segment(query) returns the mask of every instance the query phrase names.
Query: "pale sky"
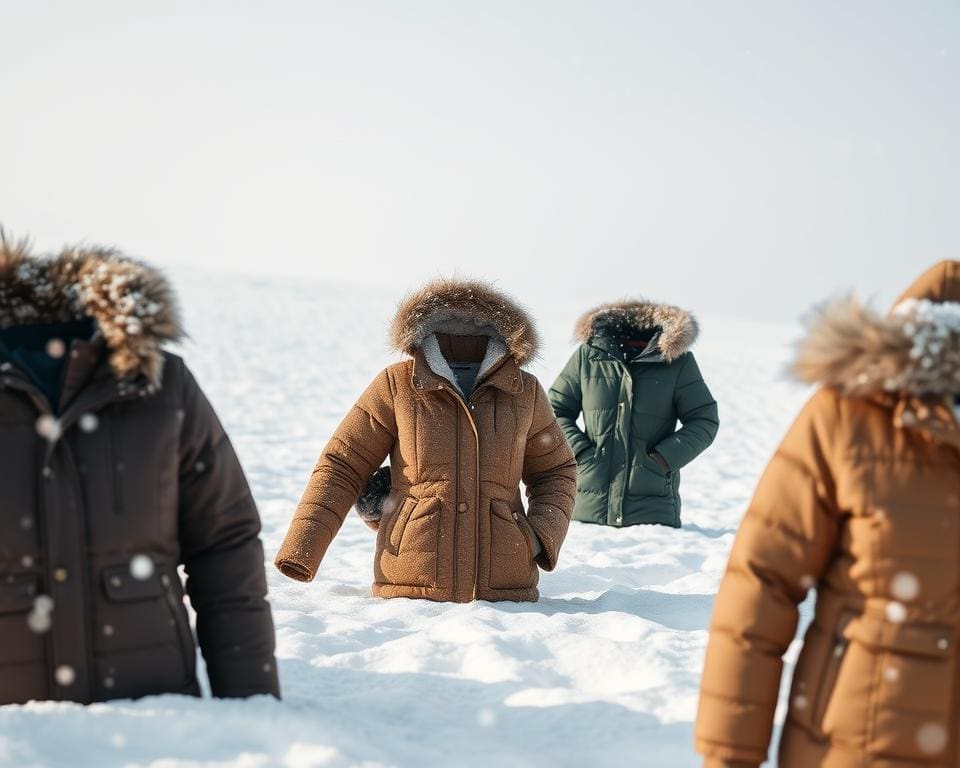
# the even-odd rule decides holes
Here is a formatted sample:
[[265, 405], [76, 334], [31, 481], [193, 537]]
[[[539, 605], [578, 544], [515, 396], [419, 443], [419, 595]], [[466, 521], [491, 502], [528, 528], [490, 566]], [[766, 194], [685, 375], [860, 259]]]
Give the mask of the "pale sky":
[[888, 302], [913, 275], [938, 258], [960, 258], [960, 4], [954, 0], [636, 1], [480, 0], [202, 1], [8, 1], [0, 4], [0, 223], [45, 249], [80, 240], [111, 244], [154, 263], [292, 275], [405, 289], [429, 276], [456, 272], [490, 278], [518, 295], [552, 296], [574, 316], [592, 302], [639, 294], [706, 312], [753, 318], [792, 319], [817, 300], [851, 287]]

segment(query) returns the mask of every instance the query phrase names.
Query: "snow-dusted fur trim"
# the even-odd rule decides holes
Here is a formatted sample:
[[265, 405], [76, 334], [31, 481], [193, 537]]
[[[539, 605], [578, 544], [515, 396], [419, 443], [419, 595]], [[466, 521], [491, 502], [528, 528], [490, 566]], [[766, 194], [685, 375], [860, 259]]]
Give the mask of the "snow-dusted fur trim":
[[382, 517], [384, 504], [391, 490], [391, 470], [389, 465], [384, 465], [374, 472], [365, 485], [355, 504], [356, 511], [361, 519], [367, 523], [378, 523]]
[[816, 314], [806, 339], [801, 344], [793, 372], [805, 383], [829, 385], [854, 396], [888, 393], [924, 396], [960, 393], [960, 303], [910, 299], [901, 302], [889, 316], [883, 316], [851, 296], [827, 305]]
[[699, 335], [699, 326], [692, 314], [678, 307], [639, 300], [625, 300], [605, 304], [590, 310], [580, 317], [575, 328], [575, 339], [584, 344], [595, 335], [621, 336], [659, 329], [658, 347], [664, 359], [671, 362], [690, 350]]
[[391, 326], [390, 338], [393, 348], [412, 356], [431, 334], [439, 333], [487, 335], [502, 341], [509, 352], [521, 366], [531, 362], [539, 352], [539, 336], [531, 318], [523, 308], [507, 295], [488, 284], [478, 281], [454, 279], [439, 279], [429, 283], [406, 297], [401, 303]]
[[132, 379], [142, 375], [154, 386], [159, 386], [163, 367], [162, 343], [182, 339], [183, 333], [175, 300], [170, 285], [160, 273], [146, 265], [106, 248], [67, 248], [57, 255], [47, 258], [34, 257], [26, 240], [15, 241], [0, 228], [0, 330], [20, 325], [64, 322], [92, 318], [110, 353], [109, 364], [120, 379]]

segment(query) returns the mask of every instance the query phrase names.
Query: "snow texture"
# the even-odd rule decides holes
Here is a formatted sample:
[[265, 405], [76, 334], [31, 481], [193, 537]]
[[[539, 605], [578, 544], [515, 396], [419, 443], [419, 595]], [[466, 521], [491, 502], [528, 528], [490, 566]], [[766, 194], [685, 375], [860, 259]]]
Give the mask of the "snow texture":
[[[287, 767], [396, 766], [400, 768], [495, 766], [503, 768], [646, 765], [664, 768], [701, 765], [691, 746], [698, 685], [713, 599], [738, 522], [763, 466], [807, 394], [784, 375], [797, 329], [699, 317], [704, 332], [694, 351], [721, 406], [721, 432], [716, 444], [684, 473], [684, 529], [640, 527], [618, 530], [573, 523], [557, 572], [541, 577], [541, 603], [449, 605], [423, 601], [374, 599], [369, 592], [375, 536], [352, 512], [311, 585], [289, 581], [268, 564], [284, 700], [214, 701], [167, 696], [90, 707], [47, 702], [0, 708], [0, 766], [86, 768]], [[191, 338], [182, 351], [222, 417], [248, 473], [263, 519], [267, 560], [275, 553], [316, 458], [339, 421], [376, 372], [398, 358], [387, 351], [387, 328], [394, 307], [409, 285], [390, 292], [299, 282], [222, 276], [186, 271], [174, 274]], [[531, 369], [548, 387], [572, 351], [571, 326], [584, 307], [564, 306], [535, 295], [522, 297], [539, 321], [546, 353]]]

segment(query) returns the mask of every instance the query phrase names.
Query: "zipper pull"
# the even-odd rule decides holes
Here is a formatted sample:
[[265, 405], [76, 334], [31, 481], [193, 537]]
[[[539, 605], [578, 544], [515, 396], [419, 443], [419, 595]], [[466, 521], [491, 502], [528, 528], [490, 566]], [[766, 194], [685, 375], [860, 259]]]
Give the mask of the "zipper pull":
[[834, 657], [839, 659], [841, 657], [845, 654], [849, 641], [846, 638], [842, 637], [838, 638], [834, 647], [833, 652]]

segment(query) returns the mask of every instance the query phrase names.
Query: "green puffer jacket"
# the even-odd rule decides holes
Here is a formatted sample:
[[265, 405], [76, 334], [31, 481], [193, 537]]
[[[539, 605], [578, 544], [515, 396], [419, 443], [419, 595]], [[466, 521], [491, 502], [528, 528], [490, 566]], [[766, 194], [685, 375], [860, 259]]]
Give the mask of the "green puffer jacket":
[[[577, 324], [576, 338], [582, 342], [549, 392], [551, 403], [578, 461], [578, 483], [574, 520], [620, 527], [638, 524], [680, 525], [680, 471], [711, 444], [719, 428], [718, 408], [689, 349], [698, 335], [698, 325], [690, 314], [675, 307], [639, 302], [605, 304], [585, 314]], [[669, 467], [669, 472], [650, 456], [658, 452]], [[582, 412], [584, 431], [576, 423]]]

